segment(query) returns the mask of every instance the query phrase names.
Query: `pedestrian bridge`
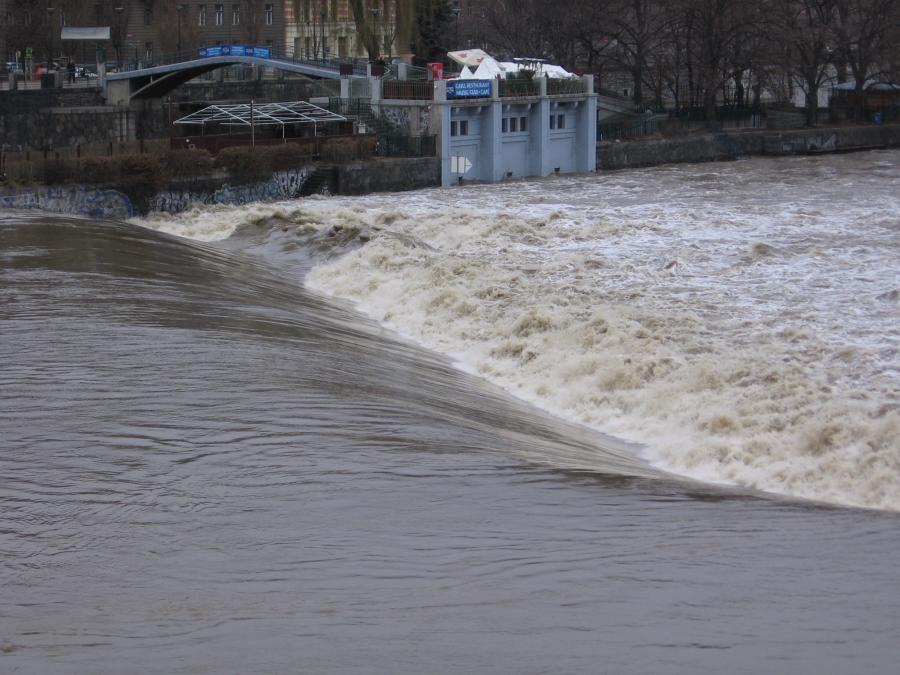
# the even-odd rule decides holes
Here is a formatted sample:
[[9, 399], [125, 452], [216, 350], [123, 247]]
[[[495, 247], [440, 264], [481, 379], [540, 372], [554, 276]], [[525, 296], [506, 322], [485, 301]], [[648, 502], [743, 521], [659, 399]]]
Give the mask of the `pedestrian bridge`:
[[[341, 79], [342, 64], [338, 61], [272, 57], [268, 58], [246, 55], [221, 55], [197, 58], [169, 64], [111, 73], [106, 76], [107, 101], [114, 104], [127, 104], [130, 100], [162, 97], [181, 85], [196, 77], [215, 70], [236, 65], [252, 65], [305, 75], [312, 78], [327, 79]], [[366, 77], [365, 64], [350, 64], [354, 73], [344, 77]], [[348, 64], [344, 64], [344, 72], [348, 71]]]

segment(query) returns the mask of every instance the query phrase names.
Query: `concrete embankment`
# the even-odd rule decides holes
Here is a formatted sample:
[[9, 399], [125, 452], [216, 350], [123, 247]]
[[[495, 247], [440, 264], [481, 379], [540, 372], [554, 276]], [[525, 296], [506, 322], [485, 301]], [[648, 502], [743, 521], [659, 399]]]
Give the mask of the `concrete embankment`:
[[598, 170], [602, 171], [642, 167], [673, 163], [693, 163], [731, 160], [743, 157], [763, 155], [772, 156], [798, 155], [900, 147], [900, 125], [836, 127], [778, 131], [743, 131], [700, 134], [680, 138], [617, 142], [603, 142], [598, 144], [597, 157]]
[[237, 205], [253, 202], [292, 199], [315, 193], [352, 195], [379, 192], [412, 190], [440, 185], [440, 160], [435, 158], [416, 158], [350, 162], [325, 167], [313, 164], [273, 173], [267, 180], [244, 184], [233, 184], [221, 175], [197, 176], [188, 181], [174, 181], [160, 190], [148, 191], [145, 186], [130, 184], [36, 186], [0, 191], [0, 208], [35, 208], [51, 212], [102, 218], [123, 219], [156, 211], [176, 213], [195, 206], [220, 204]]

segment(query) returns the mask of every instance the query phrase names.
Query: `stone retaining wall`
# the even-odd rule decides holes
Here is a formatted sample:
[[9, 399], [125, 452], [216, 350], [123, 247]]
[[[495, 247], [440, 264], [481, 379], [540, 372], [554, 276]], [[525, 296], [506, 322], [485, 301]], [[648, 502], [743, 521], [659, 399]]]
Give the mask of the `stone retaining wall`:
[[441, 163], [439, 158], [396, 158], [346, 164], [338, 166], [337, 190], [338, 194], [355, 195], [377, 192], [411, 190], [439, 186], [441, 179]]
[[756, 131], [702, 134], [670, 139], [599, 143], [597, 151], [597, 170], [613, 170], [673, 163], [691, 163], [728, 160], [754, 155], [776, 156], [838, 152], [883, 147], [900, 147], [900, 125], [886, 125], [805, 129], [786, 131]]
[[[275, 173], [268, 180], [246, 185], [233, 185], [222, 175], [198, 177], [186, 182], [173, 182], [161, 191], [149, 191], [143, 186], [130, 184], [99, 186], [38, 186], [0, 192], [0, 208], [34, 208], [52, 212], [112, 219], [123, 219], [152, 212], [178, 213], [197, 205], [227, 204], [238, 205], [252, 202], [286, 200], [300, 197], [306, 182], [315, 172], [316, 166], [310, 165]], [[440, 161], [433, 158], [389, 159], [340, 165], [335, 168], [337, 175], [336, 188], [338, 194], [357, 194], [388, 191], [400, 191], [438, 186], [440, 182]]]

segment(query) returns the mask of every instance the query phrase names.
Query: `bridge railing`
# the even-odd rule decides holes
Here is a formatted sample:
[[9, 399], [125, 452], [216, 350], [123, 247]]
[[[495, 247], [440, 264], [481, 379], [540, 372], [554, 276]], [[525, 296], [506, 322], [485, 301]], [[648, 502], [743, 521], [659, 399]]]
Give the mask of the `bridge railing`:
[[[307, 65], [322, 68], [339, 74], [342, 66], [351, 68], [354, 76], [364, 77], [367, 73], [367, 61], [362, 59], [338, 58], [329, 58], [301, 53], [296, 53], [292, 50], [280, 50], [269, 47], [270, 55], [266, 60], [276, 62], [288, 62], [300, 65]], [[199, 50], [194, 49], [187, 51], [155, 55], [150, 59], [141, 59], [135, 54], [135, 58], [129, 59], [125, 56], [119, 61], [107, 61], [107, 72], [129, 72], [157, 66], [173, 65], [189, 61], [201, 61], [209, 57], [200, 55]]]

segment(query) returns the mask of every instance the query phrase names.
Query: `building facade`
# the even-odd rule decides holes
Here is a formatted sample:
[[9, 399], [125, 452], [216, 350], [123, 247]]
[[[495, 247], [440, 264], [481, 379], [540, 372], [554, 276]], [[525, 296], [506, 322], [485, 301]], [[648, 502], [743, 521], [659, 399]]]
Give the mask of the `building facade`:
[[215, 45], [232, 44], [251, 44], [257, 46], [267, 46], [280, 53], [284, 47], [284, 0], [235, 0], [216, 2], [201, 0], [113, 0], [114, 7], [105, 13], [112, 28], [113, 46], [119, 61], [139, 60], [146, 64], [162, 63], [177, 55], [182, 58], [196, 54], [199, 48]]
[[372, 0], [368, 5], [368, 14], [364, 17], [365, 27], [360, 31], [348, 0], [286, 0], [285, 7], [286, 43], [297, 57], [314, 59], [361, 58], [371, 55], [387, 59], [407, 55], [408, 45], [399, 30], [396, 0]]
[[[89, 64], [101, 57], [112, 63], [138, 62], [147, 65], [196, 54], [199, 48], [212, 45], [234, 43], [271, 47], [279, 53], [285, 49], [285, 0], [137, 0], [0, 0], [0, 53], [8, 63], [31, 53], [36, 62], [71, 59]], [[83, 44], [60, 39], [63, 27], [110, 27], [110, 40], [100, 43]]]

